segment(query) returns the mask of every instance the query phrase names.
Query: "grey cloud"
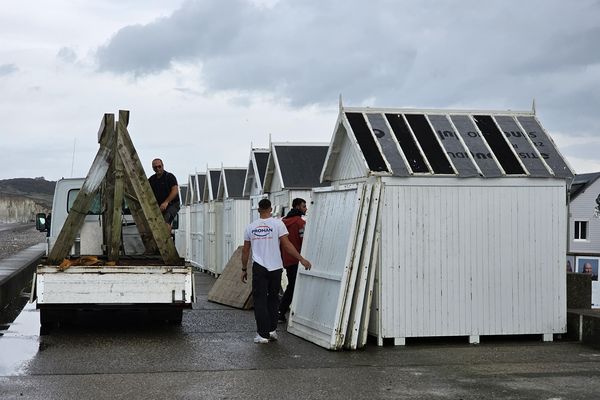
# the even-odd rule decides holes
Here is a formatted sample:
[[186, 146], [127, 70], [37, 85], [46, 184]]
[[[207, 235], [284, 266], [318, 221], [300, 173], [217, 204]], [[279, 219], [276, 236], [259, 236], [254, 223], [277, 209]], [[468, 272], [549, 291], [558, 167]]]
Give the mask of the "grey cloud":
[[77, 55], [75, 51], [71, 48], [67, 47], [63, 47], [58, 51], [57, 56], [58, 58], [67, 63], [72, 63], [76, 61], [77, 59]]
[[17, 66], [14, 64], [4, 64], [0, 65], [0, 76], [4, 76], [17, 72], [18, 70]]
[[[563, 112], [574, 113], [579, 108], [587, 110], [598, 101], [594, 83], [598, 81], [598, 68], [581, 74], [581, 69], [600, 63], [600, 42], [596, 40], [600, 31], [600, 7], [597, 1], [583, 0], [572, 5], [556, 0], [485, 2], [470, 0], [439, 2], [433, 0], [403, 1], [384, 0], [367, 2], [334, 0], [280, 1], [272, 7], [258, 7], [244, 0], [216, 1], [189, 1], [171, 15], [146, 25], [129, 26], [122, 29], [97, 51], [99, 70], [138, 75], [157, 73], [170, 68], [172, 61], [197, 62], [204, 87], [209, 91], [234, 91], [248, 98], [257, 93], [277, 97], [294, 106], [335, 102], [341, 92], [347, 104], [359, 104], [368, 99], [373, 105], [442, 107], [455, 106], [514, 108], [531, 103], [531, 99], [544, 93], [544, 99], [538, 99], [538, 106], [547, 110], [563, 107]], [[573, 100], [564, 111], [564, 96]]]

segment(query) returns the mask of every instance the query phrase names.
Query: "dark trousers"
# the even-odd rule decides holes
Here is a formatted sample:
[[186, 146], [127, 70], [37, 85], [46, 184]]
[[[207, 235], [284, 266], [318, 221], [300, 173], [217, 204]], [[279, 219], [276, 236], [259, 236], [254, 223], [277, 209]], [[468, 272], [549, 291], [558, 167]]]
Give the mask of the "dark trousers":
[[294, 265], [288, 266], [285, 267], [286, 275], [288, 280], [288, 284], [284, 293], [281, 299], [279, 307], [279, 313], [284, 314], [288, 312], [292, 301], [295, 285], [298, 267], [298, 263]]
[[279, 299], [279, 292], [281, 288], [281, 282], [282, 268], [274, 271], [270, 271], [254, 261], [252, 269], [252, 290], [254, 305], [254, 311], [258, 334], [265, 338], [269, 338], [269, 333], [277, 329], [277, 322]]

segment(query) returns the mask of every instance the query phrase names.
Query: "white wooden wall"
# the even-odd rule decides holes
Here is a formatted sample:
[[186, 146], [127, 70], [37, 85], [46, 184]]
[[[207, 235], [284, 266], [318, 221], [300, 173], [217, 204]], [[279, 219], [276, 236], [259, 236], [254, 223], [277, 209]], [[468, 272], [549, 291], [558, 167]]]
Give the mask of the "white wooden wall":
[[190, 259], [189, 248], [188, 243], [190, 215], [190, 206], [182, 206], [179, 211], [178, 215], [179, 221], [179, 225], [177, 230], [175, 230], [175, 245], [178, 253], [180, 257], [184, 258], [188, 262]]
[[339, 125], [337, 129], [343, 130], [342, 141], [339, 145], [339, 152], [337, 155], [338, 159], [334, 164], [334, 169], [325, 176], [325, 180], [330, 181], [340, 181], [344, 180], [364, 177], [366, 167], [365, 162], [360, 153], [356, 151], [355, 144], [351, 142], [346, 133], [346, 129], [343, 125]]
[[205, 263], [204, 260], [204, 240], [205, 220], [204, 216], [205, 214], [204, 209], [207, 205], [204, 203], [196, 203], [191, 206], [191, 222], [190, 227], [191, 235], [190, 245], [191, 251], [190, 264], [199, 268], [204, 268]]
[[223, 251], [222, 262], [220, 266], [220, 274], [238, 246], [243, 245], [244, 241], [244, 230], [250, 222], [249, 217], [250, 200], [244, 199], [226, 199], [223, 203], [223, 222], [222, 237]]
[[223, 256], [221, 241], [223, 202], [209, 201], [208, 204], [208, 219], [205, 221], [209, 224], [205, 226], [206, 238], [208, 241], [208, 246], [207, 265], [204, 267], [211, 272], [219, 275], [222, 271], [222, 254]]
[[384, 202], [381, 217], [381, 255], [377, 299], [380, 315], [372, 307], [372, 318], [379, 318], [382, 338], [470, 335], [531, 334], [550, 334], [566, 332], [566, 218], [565, 183], [561, 180], [516, 178], [485, 179], [423, 178], [412, 177], [403, 179], [383, 178], [384, 186], [382, 197]]

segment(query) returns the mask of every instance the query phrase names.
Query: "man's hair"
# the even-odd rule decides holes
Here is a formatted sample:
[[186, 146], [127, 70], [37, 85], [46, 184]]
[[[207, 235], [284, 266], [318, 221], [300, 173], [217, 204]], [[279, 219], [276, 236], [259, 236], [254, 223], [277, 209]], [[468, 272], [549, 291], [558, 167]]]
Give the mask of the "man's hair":
[[267, 210], [271, 207], [271, 203], [270, 200], [265, 198], [259, 201], [258, 206], [259, 210]]
[[292, 208], [295, 208], [299, 206], [303, 203], [307, 203], [306, 202], [304, 199], [300, 198], [294, 198], [292, 202]]

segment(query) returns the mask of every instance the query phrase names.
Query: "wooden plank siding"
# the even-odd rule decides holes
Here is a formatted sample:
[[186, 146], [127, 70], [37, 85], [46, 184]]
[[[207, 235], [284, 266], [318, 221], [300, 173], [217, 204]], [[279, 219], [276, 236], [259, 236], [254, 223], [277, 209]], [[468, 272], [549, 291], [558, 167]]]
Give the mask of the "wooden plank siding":
[[[413, 178], [407, 179], [384, 180], [383, 205], [381, 224], [380, 319], [382, 336], [391, 338], [443, 336], [551, 333], [565, 332], [566, 324], [566, 285], [564, 271], [566, 252], [564, 237], [566, 227], [565, 182], [560, 180], [527, 181], [505, 178], [492, 180], [444, 178]], [[377, 329], [377, 323], [372, 323], [370, 330]], [[371, 315], [376, 322], [378, 315]], [[373, 306], [372, 313], [378, 312]]]

